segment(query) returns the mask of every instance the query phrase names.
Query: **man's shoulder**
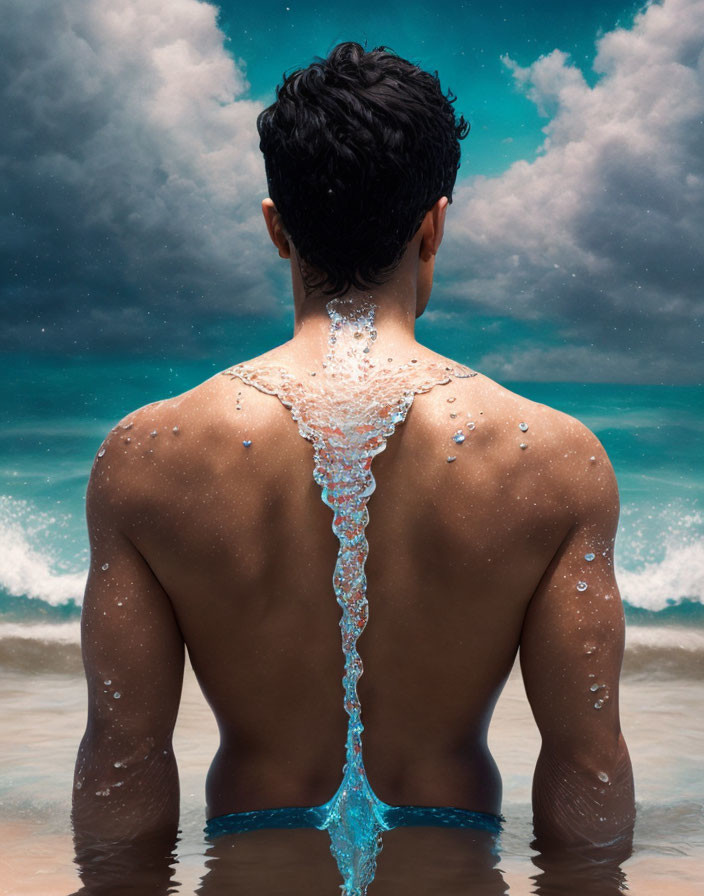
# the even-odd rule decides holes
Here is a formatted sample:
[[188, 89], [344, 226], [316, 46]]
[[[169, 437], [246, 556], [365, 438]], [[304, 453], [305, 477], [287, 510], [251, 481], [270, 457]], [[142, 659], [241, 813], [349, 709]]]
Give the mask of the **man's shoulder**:
[[476, 404], [485, 410], [483, 416], [491, 423], [494, 439], [519, 450], [508, 453], [516, 465], [520, 465], [528, 477], [538, 478], [554, 492], [562, 494], [571, 507], [584, 508], [595, 500], [618, 505], [618, 492], [613, 468], [604, 446], [594, 432], [581, 420], [559, 409], [516, 392], [478, 372], [472, 379]]
[[[598, 440], [592, 431], [579, 419], [555, 407], [532, 399], [525, 395], [513, 390], [478, 371], [474, 370], [475, 375], [467, 380], [475, 404], [481, 404], [491, 410], [490, 416], [497, 424], [510, 425], [513, 421], [526, 436], [532, 430], [531, 438], [537, 435], [555, 444], [567, 444], [572, 448], [578, 450], [580, 445], [596, 447]], [[527, 428], [520, 426], [525, 423]]]
[[92, 467], [88, 492], [89, 498], [98, 496], [102, 501], [126, 507], [157, 496], [179, 479], [185, 487], [197, 473], [196, 468], [204, 463], [209, 453], [203, 449], [212, 443], [227, 425], [228, 406], [225, 400], [226, 378], [216, 374], [193, 388], [174, 396], [148, 403], [128, 413], [112, 427], [97, 450]]

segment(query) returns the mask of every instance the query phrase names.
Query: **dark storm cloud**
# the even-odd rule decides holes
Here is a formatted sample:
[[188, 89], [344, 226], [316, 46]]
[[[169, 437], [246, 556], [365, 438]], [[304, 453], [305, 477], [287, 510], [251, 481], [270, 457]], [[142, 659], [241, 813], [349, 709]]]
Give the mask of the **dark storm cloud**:
[[3, 327], [0, 345], [102, 348], [128, 343], [136, 347], [167, 338], [194, 344], [187, 321], [255, 308], [265, 311], [273, 306], [272, 290], [260, 273], [267, 265], [259, 203], [266, 194], [254, 120], [261, 106], [242, 98], [248, 88], [242, 69], [225, 53], [213, 6], [189, 0], [65, 0], [61, 3], [2, 0], [0, 42], [0, 187], [2, 202], [0, 253]]
[[[279, 313], [288, 288], [285, 268], [268, 242], [258, 207], [266, 189], [254, 122], [261, 105], [248, 100], [244, 63], [226, 53], [214, 6], [194, 0], [0, 0], [0, 259], [1, 347], [153, 350], [163, 344], [172, 355], [208, 349], [219, 320], [233, 313]], [[594, 88], [558, 49], [523, 68], [504, 56], [518, 86], [549, 119], [544, 144], [535, 161], [518, 161], [499, 177], [477, 177], [458, 185], [437, 267], [439, 282], [429, 315], [453, 315], [470, 338], [474, 319], [502, 321], [502, 342], [474, 363], [491, 375], [507, 378], [701, 381], [704, 202], [704, 0], [669, 0], [648, 6], [630, 28], [612, 31], [600, 38], [595, 66], [601, 76]]]

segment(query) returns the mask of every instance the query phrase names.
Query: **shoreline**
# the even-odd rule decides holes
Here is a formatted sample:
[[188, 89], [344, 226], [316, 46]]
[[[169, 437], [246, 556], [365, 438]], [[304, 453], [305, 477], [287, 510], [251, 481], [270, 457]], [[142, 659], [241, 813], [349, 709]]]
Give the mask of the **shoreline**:
[[[660, 680], [679, 679], [704, 681], [704, 627], [695, 627], [678, 624], [657, 624], [649, 623], [627, 623], [622, 679], [643, 675]], [[80, 621], [24, 623], [0, 621], [0, 671], [31, 675], [58, 674], [82, 678], [83, 672], [80, 648]], [[516, 674], [515, 667], [511, 674]]]

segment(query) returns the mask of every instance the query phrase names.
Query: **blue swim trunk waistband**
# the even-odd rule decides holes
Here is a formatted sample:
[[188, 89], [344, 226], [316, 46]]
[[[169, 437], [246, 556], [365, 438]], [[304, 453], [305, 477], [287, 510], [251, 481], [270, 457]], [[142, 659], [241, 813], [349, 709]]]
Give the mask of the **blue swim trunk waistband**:
[[[323, 806], [306, 808], [280, 808], [231, 813], [209, 819], [206, 824], [205, 835], [210, 838], [226, 834], [239, 833], [267, 828], [324, 828], [326, 815]], [[470, 828], [497, 834], [501, 832], [504, 818], [496, 815], [451, 807], [388, 806], [384, 813], [385, 829], [407, 826], [418, 826]]]

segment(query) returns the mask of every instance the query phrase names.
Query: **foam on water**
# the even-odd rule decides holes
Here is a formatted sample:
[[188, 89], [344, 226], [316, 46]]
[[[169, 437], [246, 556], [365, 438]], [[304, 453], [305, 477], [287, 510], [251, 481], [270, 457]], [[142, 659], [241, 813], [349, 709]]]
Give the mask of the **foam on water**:
[[0, 642], [7, 640], [24, 640], [39, 641], [45, 644], [78, 645], [80, 641], [80, 622], [21, 624], [23, 623], [0, 623]]
[[29, 598], [43, 602], [50, 606], [56, 606], [81, 599], [84, 590], [87, 572], [60, 571], [60, 561], [55, 554], [55, 544], [63, 521], [58, 516], [39, 512], [27, 502], [0, 495], [0, 588], [6, 595]]
[[671, 538], [665, 542], [665, 553], [662, 559], [646, 562], [636, 569], [630, 569], [617, 566], [617, 578], [623, 599], [632, 607], [656, 612], [684, 601], [693, 601], [704, 605], [704, 540], [698, 540], [683, 544]]
[[697, 506], [698, 489], [692, 488], [692, 497], [687, 500], [680, 498], [659, 502], [648, 496], [624, 501], [616, 544], [615, 561], [617, 580], [630, 622], [676, 622], [696, 625], [704, 622], [704, 516]]

